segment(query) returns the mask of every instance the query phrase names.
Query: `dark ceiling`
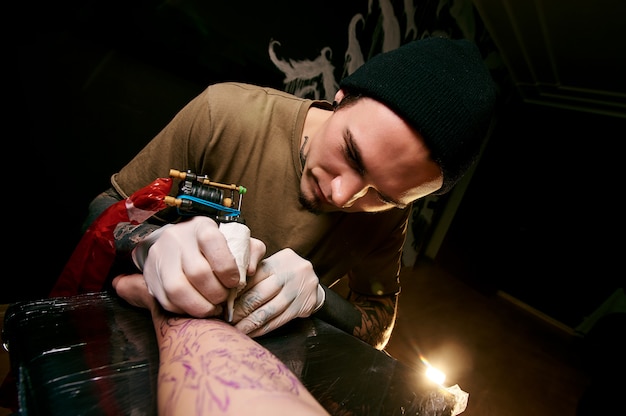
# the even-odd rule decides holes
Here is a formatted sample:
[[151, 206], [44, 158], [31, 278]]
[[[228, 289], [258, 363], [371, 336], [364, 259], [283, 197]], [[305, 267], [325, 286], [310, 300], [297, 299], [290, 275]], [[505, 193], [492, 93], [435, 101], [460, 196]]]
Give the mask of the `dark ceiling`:
[[474, 0], [475, 5], [502, 56], [521, 95], [526, 102], [556, 106], [561, 108], [586, 111], [626, 118], [626, 4], [623, 0], [569, 1], [537, 0], [529, 1], [492, 0]]

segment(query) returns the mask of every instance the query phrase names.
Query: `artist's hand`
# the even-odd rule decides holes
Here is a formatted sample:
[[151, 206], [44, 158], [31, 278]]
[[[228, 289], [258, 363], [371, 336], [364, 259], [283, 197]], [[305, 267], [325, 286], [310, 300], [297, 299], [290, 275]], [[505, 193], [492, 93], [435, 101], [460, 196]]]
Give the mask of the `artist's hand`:
[[[171, 225], [162, 231], [149, 250], [143, 266], [143, 276], [150, 292], [167, 311], [198, 317], [216, 316], [222, 314], [222, 303], [226, 301], [230, 289], [239, 283], [239, 271], [234, 257], [228, 247], [225, 237], [220, 231], [217, 223], [210, 218], [199, 216], [181, 223]], [[247, 274], [252, 276], [256, 271], [256, 266], [266, 251], [265, 244], [256, 239], [250, 239], [250, 259]]]
[[235, 303], [234, 317], [233, 321], [239, 330], [253, 337], [259, 336], [271, 331], [298, 317], [307, 317], [322, 306], [324, 299], [324, 292], [310, 262], [302, 258], [290, 249], [283, 249], [261, 262], [255, 275], [248, 279], [248, 284]]
[[140, 274], [131, 274], [127, 275], [117, 275], [112, 281], [112, 285], [117, 294], [128, 303], [134, 306], [148, 309], [152, 311], [157, 307], [157, 301], [149, 292], [143, 276]]

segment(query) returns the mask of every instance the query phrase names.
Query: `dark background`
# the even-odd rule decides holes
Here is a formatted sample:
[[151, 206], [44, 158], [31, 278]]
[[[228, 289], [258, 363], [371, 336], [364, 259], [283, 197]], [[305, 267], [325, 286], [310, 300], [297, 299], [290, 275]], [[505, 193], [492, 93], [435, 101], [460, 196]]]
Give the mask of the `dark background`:
[[[184, 104], [214, 81], [234, 80], [284, 88], [283, 75], [266, 56], [270, 39], [281, 40], [281, 52], [291, 59], [313, 59], [308, 52], [332, 44], [337, 80], [343, 75], [342, 53], [346, 48], [345, 24], [356, 13], [367, 15], [367, 2], [268, 2], [211, 2], [105, 1], [90, 0], [61, 3], [25, 2], [8, 17], [16, 20], [10, 51], [16, 55], [7, 64], [16, 74], [8, 80], [14, 96], [10, 100], [12, 133], [4, 142], [18, 150], [4, 153], [12, 172], [13, 203], [5, 211], [12, 275], [6, 275], [0, 293], [0, 304], [46, 296], [80, 238], [80, 227], [90, 199], [109, 186], [109, 178], [155, 135]], [[618, 288], [624, 285], [620, 266], [622, 225], [619, 209], [622, 184], [620, 144], [624, 136], [626, 118], [530, 104], [519, 96], [503, 66], [491, 66], [501, 90], [495, 129], [435, 261], [475, 287], [487, 292], [504, 291], [572, 328], [576, 326]], [[415, 20], [421, 36], [441, 31], [456, 39], [465, 35], [446, 7], [439, 11], [435, 1], [416, 4]], [[380, 40], [380, 21], [374, 11], [358, 31], [371, 52]], [[469, 13], [475, 20], [474, 39], [487, 57], [499, 52], [473, 9]], [[392, 2], [400, 18], [402, 2]]]
[[437, 257], [438, 262], [457, 276], [486, 292], [503, 291], [574, 329], [625, 283], [621, 262], [622, 252], [623, 216], [620, 203], [622, 186], [621, 153], [617, 150], [618, 136], [626, 126], [626, 119], [602, 115], [527, 104], [516, 98], [508, 104], [488, 145]]

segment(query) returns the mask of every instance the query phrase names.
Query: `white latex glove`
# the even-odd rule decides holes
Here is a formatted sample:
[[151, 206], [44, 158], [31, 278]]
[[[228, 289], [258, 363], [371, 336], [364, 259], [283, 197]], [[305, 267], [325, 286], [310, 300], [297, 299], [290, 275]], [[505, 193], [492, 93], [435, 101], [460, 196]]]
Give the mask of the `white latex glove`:
[[273, 330], [298, 317], [307, 317], [322, 307], [325, 300], [325, 292], [321, 286], [310, 262], [302, 258], [290, 249], [284, 249], [261, 261], [256, 273], [248, 279], [248, 284], [235, 303], [234, 317], [233, 321], [237, 329], [252, 337], [260, 336]]
[[[223, 303], [227, 300], [231, 288], [237, 287], [240, 282], [239, 268], [217, 223], [208, 217], [198, 216], [187, 221], [166, 226], [159, 230], [156, 238], [147, 237], [151, 244], [148, 250], [140, 243], [133, 253], [134, 260], [138, 263], [143, 259], [143, 265], [137, 264], [143, 270], [143, 275], [149, 291], [165, 309], [171, 312], [199, 317], [219, 316], [223, 311]], [[256, 265], [265, 254], [266, 247], [260, 240], [250, 239], [250, 259], [247, 271], [250, 276], [256, 272]]]
[[227, 322], [233, 322], [234, 302], [239, 293], [244, 289], [247, 283], [247, 270], [249, 262], [250, 252], [250, 230], [246, 225], [236, 222], [222, 223], [219, 226], [220, 231], [225, 236], [229, 249], [234, 256], [238, 266], [240, 278], [239, 283], [236, 287], [231, 288], [227, 302]]

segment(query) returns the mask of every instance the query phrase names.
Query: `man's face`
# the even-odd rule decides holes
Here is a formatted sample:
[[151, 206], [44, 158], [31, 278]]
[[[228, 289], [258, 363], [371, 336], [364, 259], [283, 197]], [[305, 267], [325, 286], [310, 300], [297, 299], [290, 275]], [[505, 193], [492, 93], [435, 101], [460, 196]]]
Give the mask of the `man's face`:
[[438, 165], [429, 158], [429, 152], [420, 135], [384, 104], [369, 98], [362, 98], [354, 103], [336, 110], [309, 139], [304, 150], [306, 161], [300, 186], [300, 199], [304, 207], [314, 212], [342, 211], [349, 212], [372, 212], [388, 210], [394, 207], [403, 208], [415, 200], [439, 189], [444, 181]]

